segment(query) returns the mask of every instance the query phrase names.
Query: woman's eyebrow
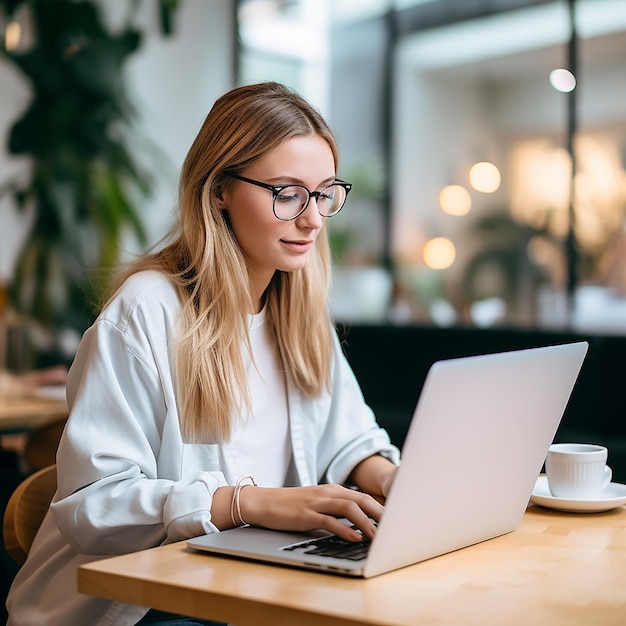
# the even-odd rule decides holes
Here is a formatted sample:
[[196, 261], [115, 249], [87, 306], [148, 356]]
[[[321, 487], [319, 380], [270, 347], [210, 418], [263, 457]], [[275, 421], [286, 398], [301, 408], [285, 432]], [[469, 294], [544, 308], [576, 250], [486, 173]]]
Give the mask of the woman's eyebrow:
[[[302, 180], [294, 177], [286, 176], [275, 176], [267, 179], [268, 184], [285, 184], [285, 183], [298, 185], [301, 186], [306, 186]], [[319, 183], [318, 187], [331, 183], [337, 180], [337, 176], [333, 175], [325, 179]]]

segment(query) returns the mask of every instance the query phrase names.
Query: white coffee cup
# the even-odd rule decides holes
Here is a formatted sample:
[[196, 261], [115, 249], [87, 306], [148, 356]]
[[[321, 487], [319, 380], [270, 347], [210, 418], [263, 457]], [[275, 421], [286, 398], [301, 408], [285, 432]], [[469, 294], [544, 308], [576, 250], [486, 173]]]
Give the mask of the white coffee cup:
[[599, 445], [574, 443], [561, 443], [551, 445], [546, 458], [545, 467], [548, 484], [551, 494], [555, 497], [573, 499], [592, 499], [598, 497], [612, 479], [612, 470], [606, 465], [608, 454], [607, 448]]

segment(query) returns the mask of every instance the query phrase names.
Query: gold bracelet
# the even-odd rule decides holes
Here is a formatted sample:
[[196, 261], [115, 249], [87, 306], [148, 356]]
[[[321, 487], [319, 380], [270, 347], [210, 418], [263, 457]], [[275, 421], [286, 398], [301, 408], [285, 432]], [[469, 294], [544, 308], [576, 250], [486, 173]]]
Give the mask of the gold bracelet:
[[230, 509], [231, 523], [232, 521], [234, 527], [245, 525], [247, 525], [247, 523], [242, 516], [240, 504], [240, 493], [242, 488], [246, 486], [258, 486], [254, 479], [250, 474], [239, 478], [235, 486]]

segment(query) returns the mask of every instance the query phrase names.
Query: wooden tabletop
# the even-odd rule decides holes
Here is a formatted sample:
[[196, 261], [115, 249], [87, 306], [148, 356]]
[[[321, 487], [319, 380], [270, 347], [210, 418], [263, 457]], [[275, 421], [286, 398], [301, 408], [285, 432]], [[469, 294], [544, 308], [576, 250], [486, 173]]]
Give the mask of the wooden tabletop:
[[6, 431], [32, 428], [54, 420], [66, 418], [68, 414], [67, 402], [63, 399], [32, 396], [0, 395], [0, 431]]
[[626, 621], [626, 508], [591, 514], [562, 513], [530, 505], [517, 532], [368, 580], [354, 579], [212, 556], [187, 549], [184, 542], [108, 559], [80, 567], [77, 586], [82, 593], [194, 616], [230, 622], [237, 625], [276, 626], [346, 626], [360, 624], [387, 626], [414, 626], [418, 624], [508, 625], [545, 624], [552, 626], [579, 624], [625, 625]]

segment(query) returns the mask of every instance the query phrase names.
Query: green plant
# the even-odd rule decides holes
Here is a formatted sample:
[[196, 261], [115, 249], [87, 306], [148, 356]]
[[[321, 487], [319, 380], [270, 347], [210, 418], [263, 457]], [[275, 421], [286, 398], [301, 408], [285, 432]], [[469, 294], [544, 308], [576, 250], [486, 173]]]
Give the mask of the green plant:
[[[10, 129], [7, 145], [11, 154], [29, 156], [32, 167], [26, 180], [11, 180], [4, 186], [3, 193], [12, 193], [17, 206], [34, 210], [33, 226], [19, 257], [9, 292], [12, 305], [47, 330], [54, 339], [62, 328], [71, 327], [82, 333], [97, 312], [98, 293], [107, 270], [117, 262], [120, 237], [130, 229], [141, 246], [147, 242], [138, 207], [138, 200], [149, 192], [149, 177], [138, 168], [129, 147], [134, 113], [125, 89], [121, 69], [125, 61], [140, 46], [141, 34], [131, 25], [132, 10], [123, 31], [112, 35], [105, 27], [97, 4], [91, 0], [0, 0], [7, 21], [19, 8], [24, 9], [32, 28], [32, 45], [25, 51], [2, 50], [4, 56], [19, 68], [32, 87], [32, 101]], [[177, 0], [160, 0], [162, 27], [171, 29], [170, 14], [176, 7]]]
[[[328, 230], [334, 261], [339, 265], [345, 264], [351, 255], [359, 248], [366, 247], [369, 260], [374, 263], [378, 263], [378, 255], [370, 241], [370, 224], [363, 217], [364, 211], [374, 211], [374, 219], [381, 209], [384, 201], [385, 181], [385, 172], [381, 161], [374, 156], [353, 160], [341, 169], [340, 176], [354, 185], [348, 198], [347, 207], [339, 215], [328, 222]], [[357, 256], [363, 257], [363, 250], [358, 250]]]

